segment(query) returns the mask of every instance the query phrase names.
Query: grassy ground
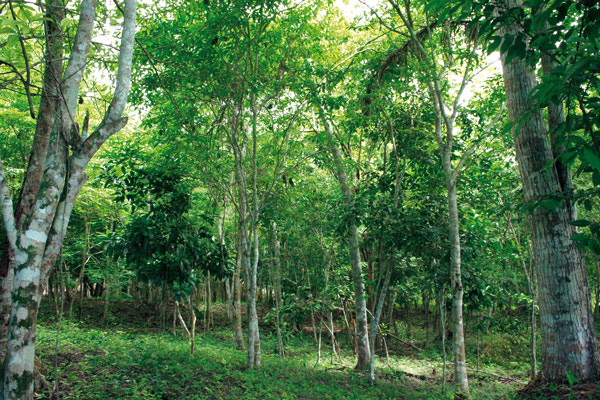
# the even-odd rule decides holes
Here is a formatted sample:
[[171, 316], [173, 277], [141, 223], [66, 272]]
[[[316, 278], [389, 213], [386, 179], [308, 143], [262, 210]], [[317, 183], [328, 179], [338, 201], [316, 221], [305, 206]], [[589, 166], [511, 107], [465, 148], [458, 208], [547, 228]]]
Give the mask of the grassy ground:
[[[150, 323], [153, 313], [132, 303], [121, 303], [113, 309], [113, 319], [107, 324], [100, 321], [101, 305], [90, 303], [84, 313], [84, 319], [78, 322], [63, 320], [61, 329], [60, 344], [56, 352], [57, 323], [48, 310], [42, 314], [38, 332], [38, 351], [47, 379], [53, 384], [56, 370], [60, 381], [58, 393], [42, 393], [39, 398], [90, 399], [398, 399], [437, 399], [452, 398], [451, 389], [442, 394], [442, 364], [438, 353], [434, 348], [419, 352], [389, 344], [389, 359], [384, 353], [377, 360], [377, 384], [373, 386], [368, 383], [367, 376], [352, 370], [355, 361], [350, 350], [345, 350], [341, 357], [332, 357], [329, 347], [324, 341], [321, 361], [317, 360], [316, 346], [311, 336], [298, 335], [287, 340], [288, 359], [281, 361], [275, 353], [275, 342], [271, 333], [262, 330], [263, 367], [258, 370], [246, 370], [246, 352], [235, 350], [229, 329], [219, 328], [197, 335], [195, 355], [189, 353], [189, 344], [182, 335], [175, 339], [171, 333], [162, 332]], [[498, 363], [489, 362], [485, 353], [481, 360], [478, 371], [470, 375], [473, 399], [507, 399], [526, 382], [527, 364], [517, 360]], [[475, 371], [474, 362], [470, 370]]]

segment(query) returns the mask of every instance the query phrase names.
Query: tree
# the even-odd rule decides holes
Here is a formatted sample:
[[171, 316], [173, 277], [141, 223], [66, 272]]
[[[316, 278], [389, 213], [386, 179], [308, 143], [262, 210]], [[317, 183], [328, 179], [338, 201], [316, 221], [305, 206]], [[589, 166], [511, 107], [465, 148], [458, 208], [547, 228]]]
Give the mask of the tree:
[[[394, 28], [384, 24], [390, 30], [398, 33], [405, 38], [406, 43], [390, 52], [379, 73], [381, 77], [391, 65], [400, 61], [407, 64], [408, 52], [412, 53], [417, 62], [411, 65], [429, 97], [433, 116], [433, 135], [438, 146], [438, 150], [445, 178], [450, 246], [452, 301], [452, 323], [455, 372], [455, 379], [458, 391], [469, 393], [466, 363], [466, 356], [464, 335], [463, 304], [464, 291], [461, 261], [461, 247], [457, 190], [457, 185], [466, 162], [477, 148], [481, 141], [495, 125], [502, 112], [492, 121], [488, 122], [488, 129], [481, 133], [480, 137], [468, 143], [461, 142], [456, 122], [463, 110], [463, 93], [477, 73], [478, 60], [477, 53], [480, 38], [473, 32], [459, 33], [451, 22], [447, 21], [440, 26], [430, 22], [432, 18], [426, 9], [417, 14], [414, 10], [419, 8], [419, 3], [415, 3], [390, 1], [393, 10], [401, 18], [402, 28]], [[458, 76], [458, 84], [452, 87], [453, 74]], [[461, 156], [456, 157], [458, 147], [463, 147]], [[411, 90], [411, 84], [407, 84], [405, 90]]]
[[76, 122], [79, 93], [93, 34], [93, 28], [98, 4], [96, 0], [82, 0], [76, 35], [66, 68], [62, 63], [65, 41], [60, 24], [66, 12], [66, 4], [58, 0], [46, 2], [44, 76], [35, 136], [26, 176], [17, 205], [13, 206], [4, 171], [0, 167], [0, 194], [4, 223], [10, 247], [10, 268], [6, 278], [12, 285], [2, 284], [11, 288], [11, 312], [3, 380], [3, 396], [7, 399], [33, 399], [33, 387], [36, 320], [43, 287], [59, 254], [76, 198], [86, 179], [84, 168], [106, 140], [126, 124], [127, 118], [122, 117], [129, 93], [136, 17], [136, 0], [126, 0], [115, 89], [112, 100], [102, 120], [93, 131], [89, 131], [89, 119], [85, 118], [80, 127]]
[[572, 238], [577, 232], [570, 197], [570, 179], [561, 179], [560, 166], [555, 161], [560, 154], [554, 154], [542, 112], [533, 106], [530, 97], [537, 83], [535, 72], [522, 53], [529, 41], [519, 23], [520, 17], [524, 12], [522, 2], [512, 0], [505, 3], [495, 3], [500, 17], [498, 35], [502, 40], [501, 53], [508, 109], [513, 126], [515, 146], [525, 198], [533, 206], [529, 217], [532, 228], [533, 255], [539, 288], [539, 298], [543, 347], [542, 358], [542, 367], [537, 378], [540, 382], [563, 382], [568, 373], [583, 381], [595, 381], [600, 375], [600, 364], [588, 283], [583, 257]]

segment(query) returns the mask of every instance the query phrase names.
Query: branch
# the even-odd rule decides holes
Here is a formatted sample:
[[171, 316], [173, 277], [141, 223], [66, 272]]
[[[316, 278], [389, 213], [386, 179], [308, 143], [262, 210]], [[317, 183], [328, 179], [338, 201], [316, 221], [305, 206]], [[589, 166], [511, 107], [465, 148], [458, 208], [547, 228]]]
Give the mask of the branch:
[[458, 112], [459, 104], [461, 97], [469, 82], [474, 75], [470, 77], [469, 74], [471, 70], [472, 63], [472, 56], [475, 51], [477, 42], [475, 41], [472, 49], [468, 49], [470, 54], [469, 59], [462, 78], [461, 85], [458, 91], [453, 104], [453, 108], [451, 118], [453, 122], [456, 117]]
[[63, 126], [67, 127], [74, 122], [75, 114], [78, 98], [81, 81], [85, 67], [88, 53], [90, 48], [96, 9], [97, 5], [97, 0], [83, 0], [81, 4], [80, 18], [75, 39], [70, 57], [63, 79], [61, 87], [63, 103], [61, 108]]
[[120, 118], [124, 110], [127, 100], [131, 83], [131, 73], [136, 21], [136, 0], [125, 0], [124, 19], [119, 58], [118, 63], [117, 80], [113, 98], [105, 117], [106, 120], [112, 122]]
[[108, 122], [103, 121], [99, 127], [94, 132], [82, 145], [80, 154], [80, 158], [85, 159], [86, 164], [110, 136], [117, 132], [125, 126], [128, 120], [126, 117], [124, 117], [112, 122]]
[[[26, 73], [26, 79], [21, 78], [23, 83], [27, 98], [30, 111], [31, 118], [34, 119], [36, 118], [33, 104], [32, 97], [30, 90], [31, 80], [31, 74], [30, 69], [29, 58], [26, 50], [24, 38], [21, 34], [20, 29], [17, 24], [17, 32], [19, 36], [19, 40], [21, 48], [23, 55]], [[18, 21], [12, 5], [12, 1], [9, 0], [8, 4], [14, 21]]]
[[127, 121], [126, 117], [121, 117], [126, 104], [131, 83], [131, 74], [136, 18], [136, 0], [126, 0], [125, 3], [123, 29], [118, 63], [117, 80], [113, 98], [103, 119], [100, 125], [90, 137], [83, 143], [79, 160], [89, 161], [107, 139], [126, 125]]
[[452, 174], [452, 179], [456, 180], [460, 175], [465, 162], [473, 153], [481, 143], [481, 141], [489, 135], [491, 131], [496, 125], [500, 119], [506, 108], [506, 103], [504, 103], [494, 118], [492, 122], [487, 128], [483, 134], [479, 138], [479, 140], [472, 144], [465, 152], [461, 158], [457, 166], [453, 169]]

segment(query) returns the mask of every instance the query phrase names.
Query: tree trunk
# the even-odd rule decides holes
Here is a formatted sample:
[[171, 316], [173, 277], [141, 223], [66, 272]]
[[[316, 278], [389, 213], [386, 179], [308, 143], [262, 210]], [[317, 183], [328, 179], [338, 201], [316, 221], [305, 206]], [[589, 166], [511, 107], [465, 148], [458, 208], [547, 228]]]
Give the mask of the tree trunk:
[[211, 323], [211, 304], [212, 300], [211, 285], [211, 275], [209, 270], [207, 273], [205, 289], [205, 304], [204, 327], [204, 334], [210, 329]]
[[234, 293], [234, 310], [233, 326], [235, 345], [238, 350], [244, 350], [244, 341], [242, 327], [241, 299], [242, 288], [241, 287], [241, 260], [239, 257], [236, 263], [233, 279]]
[[[356, 220], [356, 216], [350, 215], [347, 223], [348, 241], [355, 300], [356, 312], [357, 344], [358, 358], [356, 370], [365, 370], [369, 369], [370, 355], [367, 312], [365, 287], [363, 282], [358, 231]], [[353, 196], [349, 186], [349, 183], [346, 171], [343, 165], [343, 158], [337, 145], [333, 142], [335, 137], [331, 123], [322, 115], [323, 122], [329, 137], [329, 147], [334, 159], [336, 177], [340, 185], [345, 204], [349, 212], [353, 213]]]
[[595, 313], [597, 318], [600, 313], [600, 261], [595, 262], [596, 269], [596, 279], [595, 298], [596, 302], [595, 309]]
[[108, 321], [109, 308], [109, 304], [110, 298], [109, 300], [110, 292], [110, 288], [107, 281], [105, 281], [104, 299], [104, 303], [103, 320], [106, 325]]
[[247, 274], [248, 287], [247, 290], [248, 316], [249, 329], [248, 336], [248, 356], [248, 368], [254, 368], [259, 367], [261, 363], [260, 334], [259, 331], [257, 307], [256, 297], [257, 293], [257, 271], [259, 254], [258, 241], [258, 228], [255, 224], [253, 228], [252, 260], [248, 267]]
[[448, 208], [451, 250], [450, 254], [451, 260], [452, 315], [454, 364], [455, 368], [455, 382], [460, 391], [468, 393], [469, 392], [466, 362], [464, 334], [463, 311], [463, 303], [464, 289], [462, 284], [461, 265], [461, 253], [457, 199], [456, 188], [456, 182], [447, 176], [448, 204]]
[[388, 324], [390, 328], [393, 328], [397, 335], [396, 327], [395, 326], [396, 324], [394, 316], [395, 303], [396, 301], [398, 291], [396, 289], [392, 289], [391, 297], [389, 301], [388, 314]]
[[195, 348], [195, 335], [196, 325], [197, 319], [192, 299], [192, 298], [191, 294], [188, 298], [188, 302], [190, 307], [191, 317], [190, 338], [190, 348], [191, 354], [194, 354]]
[[277, 347], [280, 359], [285, 358], [285, 351], [281, 333], [280, 320], [280, 309], [282, 301], [281, 282], [281, 267], [280, 244], [278, 237], [276, 222], [272, 222], [271, 226], [272, 232], [272, 242], [273, 254], [274, 274], [275, 300], [276, 322], [277, 343]]
[[381, 269], [381, 273], [385, 273], [385, 276], [379, 292], [377, 295], [378, 297], [376, 305], [375, 314], [372, 320], [370, 336], [370, 349], [371, 355], [369, 373], [369, 380], [371, 384], [375, 384], [375, 340], [377, 336], [378, 326], [388, 289], [393, 268], [390, 260], [386, 260], [384, 268]]
[[[552, 211], [538, 206], [531, 213], [529, 217], [532, 228], [533, 253], [539, 293], [540, 321], [542, 336], [542, 365], [538, 378], [542, 381], [564, 382], [568, 372], [583, 382], [596, 380], [600, 375], [600, 366], [587, 276], [582, 255], [571, 238], [577, 231], [571, 224], [572, 218], [567, 202], [556, 200], [561, 203]], [[535, 73], [524, 60], [516, 59], [506, 63], [506, 54], [501, 54], [503, 74], [510, 118], [514, 125], [515, 146], [525, 199], [529, 203], [563, 198], [564, 192], [554, 163], [554, 159], [542, 114], [533, 110], [528, 99], [529, 94], [536, 84]], [[502, 26], [499, 33], [502, 38], [514, 37], [520, 29], [515, 23]], [[521, 6], [521, 2], [509, 1], [510, 6]], [[525, 112], [529, 116], [522, 121]]]
[[[16, 228], [21, 229], [24, 216], [29, 214], [41, 183], [50, 134], [59, 108], [59, 89], [56, 76], [60, 76], [63, 69], [63, 49], [62, 45], [63, 33], [60, 25], [65, 15], [65, 8], [62, 0], [53, 0], [47, 5], [45, 14], [44, 29], [46, 40], [44, 59], [44, 74], [42, 91], [33, 144], [25, 177], [14, 214]], [[11, 309], [11, 291], [14, 273], [14, 256], [8, 240], [4, 243], [3, 255], [0, 261], [0, 288], [2, 292], [0, 299], [0, 365], [4, 364], [8, 340], [8, 331]]]

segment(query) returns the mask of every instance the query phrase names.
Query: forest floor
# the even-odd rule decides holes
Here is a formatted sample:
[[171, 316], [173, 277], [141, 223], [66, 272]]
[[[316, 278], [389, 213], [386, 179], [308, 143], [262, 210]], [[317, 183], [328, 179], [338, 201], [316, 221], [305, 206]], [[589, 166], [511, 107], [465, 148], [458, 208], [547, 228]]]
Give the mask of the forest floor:
[[[355, 359], [344, 335], [340, 336], [342, 356], [333, 355], [324, 332], [320, 361], [317, 355], [317, 347], [311, 334], [297, 334], [286, 339], [287, 358], [281, 361], [277, 355], [274, 335], [264, 326], [261, 332], [263, 365], [259, 370], [246, 369], [246, 352], [236, 350], [224, 315], [217, 315], [215, 327], [205, 333], [200, 322], [195, 343], [195, 354], [191, 356], [189, 343], [182, 329], [178, 329], [176, 339], [172, 332], [160, 329], [154, 309], [131, 302], [120, 302], [111, 305], [111, 314], [107, 321], [102, 320], [102, 302], [87, 301], [81, 318], [63, 319], [60, 325], [60, 342], [57, 348], [57, 320], [49, 303], [42, 309], [38, 331], [38, 354], [43, 366], [41, 370], [52, 385], [58, 372], [59, 388], [53, 395], [50, 389], [38, 395], [39, 399], [268, 399], [452, 399], [452, 365], [448, 363], [448, 384], [442, 394], [442, 363], [438, 348], [431, 345], [429, 349], [418, 351], [395, 339], [388, 339], [388, 357], [383, 350], [377, 359], [376, 374], [378, 379], [376, 385], [370, 385], [366, 374], [353, 371]], [[474, 399], [512, 399], [528, 380], [527, 346], [514, 336], [488, 334], [480, 339], [480, 360], [469, 359], [471, 394]], [[397, 339], [418, 344], [418, 327], [413, 325], [408, 332], [400, 332]]]

